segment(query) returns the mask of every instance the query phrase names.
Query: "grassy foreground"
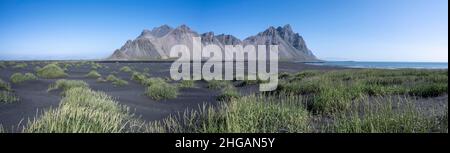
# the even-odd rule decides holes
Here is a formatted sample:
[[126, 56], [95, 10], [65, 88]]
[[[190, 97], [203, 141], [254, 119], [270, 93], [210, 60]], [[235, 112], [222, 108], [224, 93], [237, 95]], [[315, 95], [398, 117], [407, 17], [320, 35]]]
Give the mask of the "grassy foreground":
[[[202, 105], [198, 110], [187, 110], [176, 115], [172, 115], [161, 121], [144, 122], [133, 116], [127, 107], [119, 104], [106, 94], [89, 89], [88, 85], [81, 81], [60, 80], [50, 89], [63, 89], [63, 98], [59, 107], [48, 111], [38, 118], [29, 122], [23, 132], [81, 132], [107, 133], [126, 132], [166, 132], [209, 133], [213, 132], [226, 133], [254, 133], [265, 132], [276, 133], [300, 133], [307, 132], [320, 133], [324, 132], [341, 133], [409, 133], [448, 132], [448, 108], [447, 104], [442, 108], [417, 106], [418, 102], [425, 100], [448, 95], [448, 70], [342, 70], [338, 71], [306, 71], [295, 74], [286, 74], [280, 75], [281, 79], [278, 90], [255, 95], [239, 96], [234, 87], [226, 88], [220, 100], [224, 100], [217, 106]], [[150, 78], [137, 73], [131, 78], [140, 83], [148, 86], [147, 92], [156, 95], [149, 95], [155, 99], [177, 89], [165, 90], [172, 87], [162, 79]], [[222, 82], [215, 81], [209, 82], [208, 87], [213, 88], [232, 86], [231, 82]], [[428, 102], [436, 102], [432, 100]]]
[[28, 126], [22, 132], [42, 133], [103, 133], [113, 133], [126, 132], [130, 129], [130, 125], [132, 120], [132, 114], [130, 114], [127, 107], [120, 105], [109, 96], [101, 92], [92, 91], [92, 90], [88, 88], [86, 83], [82, 81], [66, 80], [58, 80], [58, 82], [49, 89], [63, 89], [64, 95], [59, 107], [46, 112], [37, 119], [28, 121]]
[[407, 96], [423, 98], [430, 98], [448, 94], [448, 70], [374, 70], [368, 69], [366, 70], [340, 70], [327, 72], [315, 71], [306, 71], [291, 75], [281, 75], [285, 78], [281, 80], [276, 92], [289, 93], [299, 95], [307, 95], [311, 98], [308, 102], [308, 107], [315, 113], [320, 113], [331, 114], [349, 110], [354, 101], [369, 96], [407, 95]]

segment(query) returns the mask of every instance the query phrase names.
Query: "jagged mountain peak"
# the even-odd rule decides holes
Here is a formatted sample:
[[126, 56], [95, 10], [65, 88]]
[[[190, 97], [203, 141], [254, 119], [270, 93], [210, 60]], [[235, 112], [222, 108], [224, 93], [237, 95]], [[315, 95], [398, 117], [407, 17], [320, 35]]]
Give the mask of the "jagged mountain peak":
[[184, 24], [183, 24], [179, 26], [174, 30], [185, 31], [191, 31], [191, 28]]
[[215, 37], [214, 32], [208, 32], [204, 33], [200, 35], [201, 37], [202, 42], [210, 44], [208, 43], [214, 43], [215, 39]]
[[147, 29], [145, 29], [142, 31], [140, 36], [138, 37], [141, 38], [146, 38], [157, 37], [161, 37], [165, 35], [171, 31], [173, 30], [173, 28], [167, 25], [161, 25], [163, 26], [153, 28], [151, 31]]
[[271, 26], [268, 28], [263, 32], [258, 34], [260, 36], [272, 36], [277, 35], [277, 31], [275, 27]]
[[283, 26], [283, 30], [284, 29], [292, 31], [292, 28], [290, 24], [287, 24]]
[[232, 35], [221, 34], [216, 36], [215, 36], [220, 42], [226, 45], [237, 45], [242, 43], [242, 41], [241, 40], [237, 38]]
[[210, 31], [211, 32], [206, 32], [200, 35], [203, 36], [205, 36], [212, 37], [210, 36], [214, 37], [214, 35], [215, 37], [214, 32]]
[[[220, 46], [223, 49], [225, 45], [261, 45], [270, 44], [279, 46], [279, 55], [280, 59], [302, 61], [317, 61], [317, 59], [307, 47], [304, 40], [299, 34], [294, 32], [289, 24], [277, 27], [271, 26], [256, 35], [248, 37], [242, 41], [234, 36], [225, 34], [215, 35], [213, 31], [200, 34], [194, 31], [186, 25], [183, 24], [175, 28], [175, 29], [167, 25], [163, 25], [152, 29], [153, 30], [143, 30], [140, 37], [132, 41], [132, 40], [127, 41], [124, 46], [114, 52], [114, 54], [108, 59], [165, 59], [174, 45], [183, 44], [187, 45], [190, 49], [192, 46], [192, 38], [200, 36], [204, 45], [213, 44]], [[225, 54], [228, 54], [224, 51]]]
[[174, 29], [172, 27], [166, 24], [163, 24], [165, 25], [161, 25], [160, 27], [155, 27], [153, 30], [153, 31], [157, 30], [166, 29]]
[[147, 36], [152, 35], [152, 31], [148, 30], [149, 29], [145, 29], [141, 32], [140, 37], [145, 36]]

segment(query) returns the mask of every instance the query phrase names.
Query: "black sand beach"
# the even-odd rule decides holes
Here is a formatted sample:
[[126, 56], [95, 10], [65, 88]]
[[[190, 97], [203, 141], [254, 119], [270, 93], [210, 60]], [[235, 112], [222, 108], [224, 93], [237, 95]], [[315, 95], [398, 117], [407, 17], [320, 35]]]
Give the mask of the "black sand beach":
[[[116, 87], [109, 83], [99, 83], [95, 79], [84, 77], [92, 68], [88, 65], [84, 65], [80, 67], [69, 67], [66, 72], [70, 75], [65, 79], [86, 81], [93, 90], [101, 91], [117, 99], [120, 103], [130, 107], [131, 111], [137, 116], [146, 121], [160, 120], [171, 114], [175, 114], [183, 111], [187, 109], [197, 109], [203, 104], [216, 104], [219, 90], [208, 89], [205, 81], [196, 81], [195, 88], [191, 88], [181, 89], [178, 97], [174, 99], [156, 101], [144, 95], [145, 87], [131, 80], [131, 73], [120, 72], [119, 69], [124, 66], [129, 66], [141, 72], [146, 68], [150, 69], [149, 74], [153, 77], [169, 77], [169, 70], [172, 62], [98, 62], [102, 65], [107, 67], [96, 70], [103, 76], [107, 76], [113, 72], [117, 72], [116, 76], [128, 81], [129, 85]], [[47, 92], [49, 85], [59, 79], [44, 79], [40, 78], [37, 80], [29, 81], [19, 84], [11, 84], [12, 88], [20, 99], [18, 103], [4, 104], [0, 105], [0, 122], [7, 131], [19, 131], [27, 122], [46, 110], [58, 107], [61, 98], [60, 91], [55, 91]], [[343, 68], [323, 66], [317, 66], [300, 63], [279, 62], [279, 72], [298, 72], [304, 70], [334, 70]], [[31, 61], [27, 61], [28, 66], [20, 69], [9, 67], [0, 70], [0, 78], [6, 81], [8, 81], [13, 73], [19, 72], [23, 73], [34, 72], [34, 66], [45, 66], [45, 64], [31, 64]], [[256, 85], [249, 86], [238, 87], [238, 89], [243, 95], [259, 92]]]

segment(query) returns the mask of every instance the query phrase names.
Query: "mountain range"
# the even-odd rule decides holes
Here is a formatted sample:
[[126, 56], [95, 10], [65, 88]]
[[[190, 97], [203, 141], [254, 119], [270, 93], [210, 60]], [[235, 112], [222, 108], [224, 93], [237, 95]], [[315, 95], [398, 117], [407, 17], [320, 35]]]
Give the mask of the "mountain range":
[[224, 45], [279, 45], [279, 60], [300, 61], [306, 62], [319, 61], [307, 46], [302, 36], [294, 32], [289, 24], [282, 27], [270, 27], [264, 31], [243, 40], [241, 40], [231, 35], [223, 34], [215, 35], [214, 32], [208, 32], [200, 34], [185, 25], [181, 25], [175, 28], [165, 25], [148, 30], [143, 30], [141, 34], [134, 40], [129, 40], [119, 49], [115, 50], [113, 54], [107, 59], [114, 60], [128, 60], [151, 59], [167, 59], [172, 46], [180, 44], [187, 45], [191, 50], [192, 48], [193, 37], [201, 37], [202, 45], [205, 46], [209, 44], [214, 44], [219, 46], [224, 52]]

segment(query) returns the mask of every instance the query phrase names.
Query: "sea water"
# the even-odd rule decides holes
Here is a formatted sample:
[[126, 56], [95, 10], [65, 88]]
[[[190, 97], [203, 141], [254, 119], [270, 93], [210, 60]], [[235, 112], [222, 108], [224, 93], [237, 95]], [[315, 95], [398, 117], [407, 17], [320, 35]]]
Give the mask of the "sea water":
[[322, 62], [308, 63], [306, 64], [316, 65], [337, 66], [341, 67], [356, 68], [365, 68], [386, 69], [448, 69], [448, 62], [373, 62], [353, 61], [325, 61], [327, 62]]

